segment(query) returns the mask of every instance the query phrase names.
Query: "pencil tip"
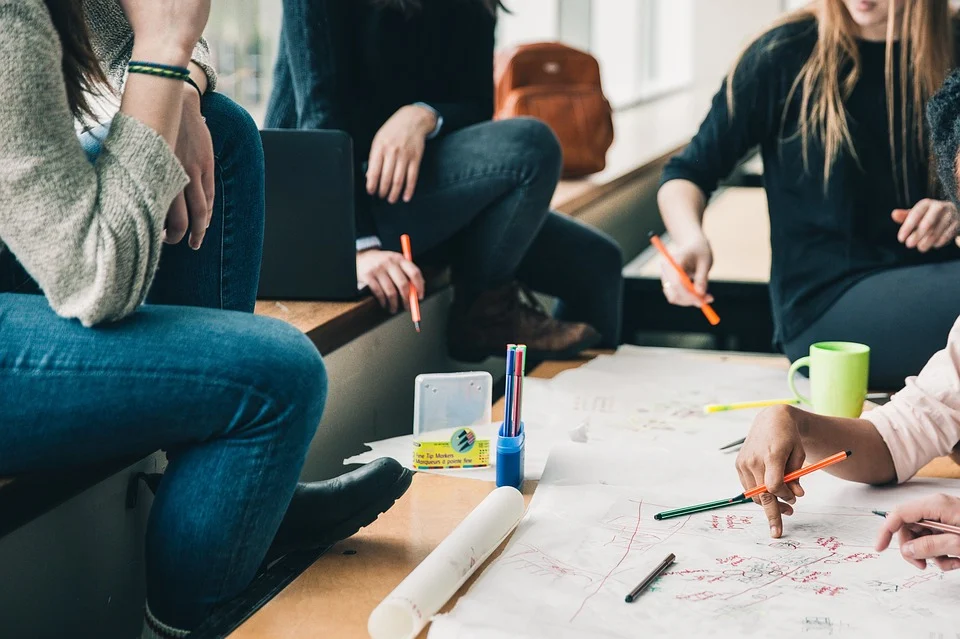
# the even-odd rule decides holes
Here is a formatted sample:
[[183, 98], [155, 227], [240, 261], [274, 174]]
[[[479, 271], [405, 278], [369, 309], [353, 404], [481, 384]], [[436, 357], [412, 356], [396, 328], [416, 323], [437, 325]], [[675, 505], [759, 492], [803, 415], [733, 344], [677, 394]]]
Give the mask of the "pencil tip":
[[875, 510], [872, 511], [873, 515], [874, 514], [885, 518], [887, 516], [887, 512]]
[[628, 603], [632, 603], [633, 601], [633, 597], [629, 595], [628, 594], [625, 598], [625, 602]]
[[852, 456], [853, 452], [850, 450], [845, 450], [847, 457]]
[[417, 333], [420, 333], [421, 331], [421, 326], [420, 322], [414, 322], [414, 326]]
[[654, 517], [654, 519], [658, 521], [662, 520], [662, 515], [660, 514], [655, 514]]

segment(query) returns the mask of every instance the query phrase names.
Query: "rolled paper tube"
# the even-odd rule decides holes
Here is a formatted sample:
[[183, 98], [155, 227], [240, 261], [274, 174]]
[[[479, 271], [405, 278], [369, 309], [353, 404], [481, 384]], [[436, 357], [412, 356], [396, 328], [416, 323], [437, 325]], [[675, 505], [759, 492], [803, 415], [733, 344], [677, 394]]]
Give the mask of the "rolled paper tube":
[[521, 493], [512, 487], [502, 487], [495, 490], [450, 533], [374, 610], [368, 621], [368, 632], [373, 639], [413, 639], [460, 587], [508, 536], [522, 518], [525, 507]]

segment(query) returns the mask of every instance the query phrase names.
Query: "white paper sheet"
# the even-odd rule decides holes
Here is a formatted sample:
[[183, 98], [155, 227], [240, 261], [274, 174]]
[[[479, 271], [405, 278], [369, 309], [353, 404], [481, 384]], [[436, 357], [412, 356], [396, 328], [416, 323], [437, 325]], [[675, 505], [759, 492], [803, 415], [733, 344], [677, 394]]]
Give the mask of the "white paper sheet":
[[[960, 481], [926, 480], [911, 488], [878, 490], [841, 482], [822, 473], [811, 475], [795, 515], [785, 519], [783, 538], [772, 540], [761, 508], [751, 504], [659, 522], [652, 515], [667, 508], [736, 494], [740, 489], [735, 476], [717, 475], [708, 456], [685, 458], [681, 467], [675, 458], [613, 449], [567, 446], [552, 455], [530, 508], [502, 555], [492, 564], [450, 614], [436, 618], [429, 634], [432, 639], [575, 637], [622, 638], [644, 636], [884, 637], [954, 639], [960, 627], [960, 574], [940, 572], [933, 567], [921, 573], [901, 559], [896, 549], [878, 554], [873, 548], [881, 520], [869, 511], [933, 492], [960, 492]], [[671, 551], [677, 556], [676, 564], [637, 601], [627, 605], [623, 597]]]
[[374, 609], [369, 619], [368, 630], [373, 639], [412, 639], [486, 559], [501, 544], [523, 515], [524, 501], [520, 492], [508, 486], [493, 491], [443, 542]]

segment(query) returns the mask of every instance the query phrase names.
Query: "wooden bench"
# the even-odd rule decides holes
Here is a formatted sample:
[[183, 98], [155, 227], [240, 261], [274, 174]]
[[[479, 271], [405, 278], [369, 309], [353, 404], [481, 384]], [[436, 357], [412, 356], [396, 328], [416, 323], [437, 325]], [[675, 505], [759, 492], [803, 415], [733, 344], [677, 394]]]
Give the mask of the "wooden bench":
[[[660, 258], [654, 249], [648, 248], [625, 268], [625, 289], [624, 334], [628, 337], [639, 331], [653, 332], [702, 333], [714, 336], [718, 347], [733, 350], [770, 353], [773, 331], [768, 286], [771, 261], [769, 219], [765, 190], [754, 187], [731, 187], [720, 192], [708, 205], [704, 218], [704, 231], [711, 244], [714, 254], [714, 263], [710, 276], [710, 291], [716, 300], [714, 307], [721, 318], [720, 326], [710, 327], [700, 313], [695, 310], [670, 305], [663, 296], [660, 278]], [[668, 236], [665, 241], [669, 248], [670, 241]]]

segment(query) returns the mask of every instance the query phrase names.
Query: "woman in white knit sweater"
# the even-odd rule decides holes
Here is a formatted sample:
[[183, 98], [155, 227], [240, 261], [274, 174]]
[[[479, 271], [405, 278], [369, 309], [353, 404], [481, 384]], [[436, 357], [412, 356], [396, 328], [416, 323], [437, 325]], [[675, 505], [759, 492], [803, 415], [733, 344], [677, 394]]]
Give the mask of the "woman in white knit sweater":
[[[323, 409], [327, 384], [322, 361], [309, 340], [288, 325], [249, 314], [255, 296], [262, 222], [262, 161], [252, 120], [223, 96], [202, 95], [213, 75], [196, 46], [209, 12], [209, 0], [0, 0], [0, 277], [0, 476], [45, 471], [167, 449], [170, 462], [154, 499], [146, 543], [148, 608], [144, 637], [180, 637], [198, 625], [215, 606], [245, 589], [268, 552], [328, 543], [348, 535], [383, 512], [409, 485], [410, 475], [394, 463], [380, 462], [330, 484], [296, 484]], [[119, 110], [107, 133], [82, 146], [75, 133], [75, 119], [89, 114], [88, 94], [106, 82], [101, 62], [118, 85], [129, 60], [133, 54]], [[85, 4], [98, 36], [95, 52], [84, 18]], [[185, 82], [191, 70], [195, 87]]]

